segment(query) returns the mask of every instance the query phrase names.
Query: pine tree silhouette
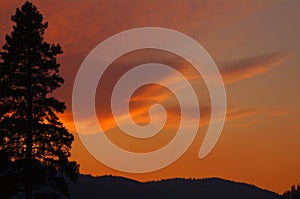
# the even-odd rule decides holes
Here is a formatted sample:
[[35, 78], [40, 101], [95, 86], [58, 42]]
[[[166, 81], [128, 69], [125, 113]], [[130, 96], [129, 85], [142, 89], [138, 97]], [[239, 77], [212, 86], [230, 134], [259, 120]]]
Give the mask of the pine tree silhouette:
[[47, 22], [43, 22], [43, 17], [32, 3], [27, 1], [21, 8], [17, 8], [15, 14], [10, 18], [14, 22], [13, 31], [5, 37], [6, 42], [1, 53], [0, 72], [0, 176], [3, 186], [7, 188], [2, 195], [7, 196], [13, 193], [25, 191], [25, 198], [40, 197], [46, 198], [43, 194], [52, 189], [56, 190], [49, 197], [53, 198], [59, 192], [68, 195], [66, 184], [64, 182], [64, 174], [71, 178], [71, 180], [76, 181], [78, 175], [79, 165], [73, 161], [69, 161], [71, 145], [74, 139], [73, 135], [69, 133], [57, 116], [57, 113], [63, 113], [66, 107], [64, 103], [56, 99], [51, 93], [58, 88], [64, 83], [64, 79], [59, 75], [59, 69], [60, 65], [57, 61], [57, 55], [62, 54], [62, 49], [60, 45], [51, 45], [43, 40], [45, 31], [48, 26]]
[[293, 185], [290, 190], [287, 191], [282, 194], [279, 198], [280, 199], [300, 199], [300, 187], [298, 184], [297, 187], [294, 185]]

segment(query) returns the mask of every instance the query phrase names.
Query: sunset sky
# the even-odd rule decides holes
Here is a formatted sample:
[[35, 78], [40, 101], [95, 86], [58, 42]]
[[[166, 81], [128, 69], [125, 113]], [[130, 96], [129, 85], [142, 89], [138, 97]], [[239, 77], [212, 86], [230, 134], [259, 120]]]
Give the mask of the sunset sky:
[[[256, 1], [247, 1], [229, 0], [225, 1], [203, 0], [121, 0], [117, 1], [105, 0], [69, 0], [63, 1], [57, 0], [45, 1], [33, 1], [49, 24], [45, 38], [48, 42], [61, 44], [64, 52], [59, 58], [61, 65], [61, 73], [66, 83], [54, 93], [56, 97], [66, 102], [67, 108], [66, 113], [60, 116], [65, 125], [75, 136], [71, 157], [80, 164], [80, 172], [85, 174], [100, 175], [110, 174], [123, 176], [143, 181], [177, 177], [192, 178], [217, 177], [251, 184], [280, 193], [288, 189], [293, 184], [300, 183], [300, 38], [300, 4], [299, 0], [281, 1], [274, 0]], [[133, 174], [122, 172], [109, 168], [98, 161], [84, 148], [77, 134], [72, 115], [72, 90], [77, 71], [85, 58], [94, 47], [111, 36], [129, 29], [149, 26], [169, 28], [184, 33], [199, 42], [211, 56], [221, 72], [225, 85], [227, 100], [227, 116], [222, 134], [214, 149], [203, 159], [198, 159], [198, 153], [210, 121], [210, 100], [208, 91], [203, 80], [194, 70], [190, 63], [174, 54], [163, 51], [149, 49], [131, 52], [118, 58], [108, 69], [98, 85], [101, 89], [96, 95], [96, 109], [100, 124], [111, 141], [124, 149], [135, 152], [147, 152], [159, 149], [173, 138], [179, 125], [180, 111], [177, 100], [170, 90], [157, 85], [149, 85], [139, 88], [130, 99], [130, 112], [134, 121], [141, 125], [149, 124], [148, 108], [158, 102], [166, 108], [168, 118], [164, 127], [158, 135], [148, 139], [133, 138], [123, 133], [116, 125], [110, 109], [110, 98], [114, 85], [122, 75], [135, 66], [151, 62], [157, 62], [172, 66], [187, 78], [197, 92], [201, 113], [200, 128], [194, 142], [181, 158], [166, 168], [153, 172], [141, 174]], [[11, 32], [12, 26], [10, 19], [16, 8], [22, 5], [24, 1], [2, 0], [0, 4], [0, 45], [4, 44], [5, 35]], [[176, 76], [165, 77], [165, 81], [176, 82]]]

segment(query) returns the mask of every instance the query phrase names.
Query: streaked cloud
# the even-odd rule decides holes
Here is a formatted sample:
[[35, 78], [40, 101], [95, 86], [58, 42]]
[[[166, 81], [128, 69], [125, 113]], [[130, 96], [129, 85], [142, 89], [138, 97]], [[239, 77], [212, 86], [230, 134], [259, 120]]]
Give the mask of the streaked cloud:
[[252, 77], [266, 73], [276, 67], [281, 66], [287, 61], [289, 57], [287, 54], [276, 52], [277, 53], [273, 53], [261, 55], [250, 57], [245, 58], [226, 64], [225, 63], [221, 69], [221, 72], [224, 80], [226, 84], [231, 84], [236, 83], [244, 79], [248, 79]]
[[261, 111], [257, 109], [245, 109], [243, 110], [229, 110], [226, 116], [226, 120], [234, 120], [247, 117], [260, 113]]
[[296, 129], [300, 130], [300, 124], [298, 124], [294, 126], [294, 129]]

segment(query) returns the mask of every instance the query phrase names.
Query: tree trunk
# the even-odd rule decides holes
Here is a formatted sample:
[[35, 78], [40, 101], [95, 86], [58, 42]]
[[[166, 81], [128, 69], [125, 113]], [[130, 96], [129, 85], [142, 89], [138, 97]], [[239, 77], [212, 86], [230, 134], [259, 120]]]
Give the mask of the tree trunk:
[[27, 131], [28, 129], [26, 140], [26, 149], [25, 168], [25, 199], [31, 199], [32, 197], [32, 88], [31, 90], [32, 84], [31, 77], [32, 73], [31, 71], [31, 67], [29, 64], [28, 71], [28, 80], [27, 91], [28, 91], [27, 106], [26, 114], [27, 120]]

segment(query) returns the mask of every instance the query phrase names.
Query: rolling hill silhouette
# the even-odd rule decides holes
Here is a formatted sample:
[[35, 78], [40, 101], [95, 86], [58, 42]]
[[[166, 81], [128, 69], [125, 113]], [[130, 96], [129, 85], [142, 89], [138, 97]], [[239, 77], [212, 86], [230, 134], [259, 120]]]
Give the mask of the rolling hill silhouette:
[[87, 175], [80, 175], [76, 185], [68, 181], [71, 198], [76, 199], [110, 198], [113, 199], [117, 198], [144, 199], [191, 199], [195, 198], [208, 199], [274, 199], [279, 196], [273, 192], [259, 188], [255, 186], [243, 183], [239, 183], [218, 178], [212, 178], [196, 180], [192, 179], [171, 179], [159, 181], [146, 182], [142, 183], [134, 180], [121, 177], [108, 176], [94, 177]]

